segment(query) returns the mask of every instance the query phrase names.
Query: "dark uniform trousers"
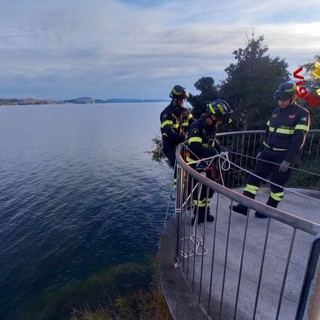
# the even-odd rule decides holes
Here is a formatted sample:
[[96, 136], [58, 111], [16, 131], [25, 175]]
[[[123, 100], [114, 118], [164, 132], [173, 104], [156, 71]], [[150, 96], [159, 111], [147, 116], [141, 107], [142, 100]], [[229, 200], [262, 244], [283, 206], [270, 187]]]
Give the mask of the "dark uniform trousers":
[[[188, 194], [192, 193], [192, 199], [194, 207], [194, 215], [198, 217], [198, 222], [204, 222], [204, 218], [209, 215], [210, 211], [210, 203], [212, 198], [214, 194], [213, 190], [200, 183], [198, 183], [190, 177], [188, 189], [189, 190]], [[191, 167], [204, 175], [209, 179], [216, 180], [216, 176], [211, 169], [207, 170], [202, 170], [191, 164]]]
[[177, 144], [174, 144], [169, 141], [168, 141], [165, 139], [163, 139], [163, 151], [165, 155], [169, 161], [171, 167], [174, 168], [175, 164], [176, 157], [175, 156]]
[[276, 208], [278, 204], [283, 198], [284, 194], [284, 190], [283, 186], [290, 179], [291, 170], [289, 169], [285, 172], [279, 172], [279, 164], [283, 161], [285, 157], [286, 151], [276, 151], [269, 149], [265, 148], [261, 153], [257, 160], [254, 172], [255, 175], [251, 174], [248, 179], [243, 194], [248, 197], [254, 199], [259, 190], [260, 185], [261, 181], [257, 176], [265, 179], [269, 178], [270, 182], [270, 195], [266, 205], [268, 205]]
[[[186, 162], [196, 170], [204, 175], [209, 179], [216, 181], [216, 177], [215, 164], [209, 161], [198, 161], [201, 159], [213, 157], [219, 153], [218, 147], [215, 143], [216, 127], [213, 125], [207, 123], [205, 116], [202, 116], [190, 126], [188, 133], [188, 143], [189, 153], [186, 154]], [[195, 216], [198, 217], [198, 222], [204, 222], [206, 216], [206, 221], [213, 221], [213, 217], [209, 215], [210, 211], [209, 205], [214, 193], [211, 189], [199, 182], [195, 189], [195, 183], [190, 187], [192, 195]], [[192, 162], [197, 161], [197, 165]]]
[[164, 138], [163, 141], [163, 151], [169, 162], [170, 163], [170, 167], [172, 167], [174, 171], [173, 174], [173, 185], [176, 186], [177, 181], [177, 177], [176, 158], [176, 153], [177, 145], [174, 144], [169, 141], [166, 141]]
[[174, 174], [173, 181], [175, 186], [176, 182], [176, 174], [177, 174], [175, 166], [176, 158], [176, 148], [180, 143], [185, 141], [185, 133], [188, 127], [193, 121], [193, 116], [186, 108], [177, 106], [171, 104], [164, 109], [160, 116], [162, 138], [163, 142], [163, 151], [169, 162], [171, 167], [174, 169]]

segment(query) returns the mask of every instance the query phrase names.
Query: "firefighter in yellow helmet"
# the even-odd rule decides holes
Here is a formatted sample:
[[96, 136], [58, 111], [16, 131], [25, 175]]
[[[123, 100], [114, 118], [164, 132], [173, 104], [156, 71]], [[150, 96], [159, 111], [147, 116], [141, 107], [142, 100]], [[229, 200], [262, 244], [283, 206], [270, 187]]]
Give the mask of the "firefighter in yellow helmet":
[[[289, 179], [291, 171], [290, 167], [295, 157], [304, 144], [306, 135], [309, 130], [310, 122], [310, 116], [308, 110], [296, 104], [297, 93], [296, 92], [297, 88], [294, 82], [286, 81], [280, 85], [274, 94], [274, 98], [277, 100], [278, 106], [272, 113], [267, 125], [263, 143], [257, 156], [257, 160], [254, 172], [255, 175], [250, 175], [245, 186], [243, 194], [248, 197], [254, 199], [259, 189], [261, 181], [258, 177], [265, 178], [270, 177], [270, 195], [266, 204], [276, 208], [284, 195], [284, 185]], [[248, 208], [240, 204], [233, 206], [233, 211], [246, 215], [248, 214]], [[255, 216], [258, 218], [267, 218], [266, 216], [256, 211]]]
[[[186, 155], [186, 161], [192, 167], [198, 171], [205, 173], [207, 178], [214, 180], [217, 180], [219, 177], [216, 172], [211, 160], [205, 161], [199, 161], [199, 160], [215, 156], [221, 152], [221, 148], [215, 138], [218, 126], [223, 123], [221, 122], [230, 123], [233, 111], [225, 100], [215, 100], [208, 104], [206, 112], [196, 121], [191, 125], [188, 131], [188, 143]], [[210, 209], [209, 205], [214, 192], [210, 188], [209, 190], [204, 186], [198, 186], [193, 192], [194, 216], [190, 222], [193, 226], [197, 218], [198, 223], [204, 222], [206, 215], [206, 220], [210, 222], [214, 221], [214, 217], [210, 213]], [[195, 187], [189, 185], [189, 189], [191, 190]], [[197, 189], [201, 187], [201, 191]]]
[[161, 129], [163, 145], [163, 151], [165, 155], [169, 161], [171, 167], [174, 168], [175, 164], [175, 156], [176, 148], [180, 143], [185, 141], [187, 131], [189, 126], [194, 120], [192, 114], [183, 106], [184, 102], [189, 96], [189, 94], [185, 88], [179, 85], [175, 85], [168, 96], [172, 99], [169, 105], [162, 111], [160, 115]]

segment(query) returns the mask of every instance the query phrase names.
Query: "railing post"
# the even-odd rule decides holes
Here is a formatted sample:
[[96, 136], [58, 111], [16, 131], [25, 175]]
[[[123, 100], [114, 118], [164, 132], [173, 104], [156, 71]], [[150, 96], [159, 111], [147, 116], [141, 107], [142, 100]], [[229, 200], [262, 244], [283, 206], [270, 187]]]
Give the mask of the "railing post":
[[316, 320], [320, 319], [320, 262], [319, 258], [320, 252], [320, 234], [314, 241], [311, 250], [308, 263], [303, 286], [296, 316], [296, 320]]
[[181, 222], [182, 204], [183, 182], [183, 171], [181, 166], [177, 163], [176, 162], [177, 178], [175, 201], [175, 240], [174, 238], [175, 244], [175, 267], [179, 266], [180, 262], [180, 238]]

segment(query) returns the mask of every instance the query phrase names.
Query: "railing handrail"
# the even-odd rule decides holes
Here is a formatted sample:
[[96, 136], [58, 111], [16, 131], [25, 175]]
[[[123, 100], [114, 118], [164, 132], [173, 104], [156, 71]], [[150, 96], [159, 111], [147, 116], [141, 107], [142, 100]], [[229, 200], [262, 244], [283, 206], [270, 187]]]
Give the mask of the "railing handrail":
[[[304, 319], [312, 314], [311, 319], [319, 319], [320, 310], [314, 301], [318, 301], [320, 270], [320, 224], [316, 222], [317, 203], [312, 202], [313, 213], [306, 211], [300, 217], [290, 212], [296, 212], [289, 201], [284, 207], [286, 211], [271, 207], [261, 202], [245, 196], [238, 189], [245, 181], [245, 177], [253, 168], [264, 130], [218, 133], [217, 138], [222, 146], [230, 148], [230, 170], [221, 176], [223, 185], [208, 178], [197, 171], [184, 161], [186, 143], [180, 144], [176, 151], [176, 186], [174, 236], [174, 266], [179, 268], [184, 282], [191, 293], [191, 299], [195, 298], [196, 306], [203, 312], [207, 319], [218, 318], [223, 314], [230, 318], [236, 319], [237, 313], [251, 317], [263, 312], [278, 319], [281, 313], [290, 314], [297, 320]], [[306, 147], [301, 150], [301, 159], [305, 159], [304, 152], [309, 160], [317, 162], [320, 154], [319, 129], [309, 131]], [[247, 214], [245, 223], [241, 225], [241, 219], [232, 211], [233, 201], [273, 219], [268, 219], [266, 225], [253, 218], [251, 214]], [[200, 211], [196, 204], [203, 195], [204, 190], [207, 203], [204, 214], [214, 214], [214, 224], [198, 224], [196, 219]], [[271, 302], [268, 296], [271, 291], [276, 300]], [[241, 297], [241, 290], [247, 293], [244, 302]], [[215, 199], [215, 205], [210, 207], [210, 199]], [[273, 268], [278, 271], [274, 274], [269, 272]], [[299, 194], [298, 190], [290, 190], [292, 192]], [[288, 200], [296, 200], [289, 195]], [[315, 221], [309, 220], [311, 215]], [[229, 161], [223, 156], [223, 161]], [[305, 207], [299, 207], [303, 212]], [[292, 304], [296, 304], [297, 310]]]
[[[242, 134], [252, 134], [263, 133], [266, 131], [264, 130], [246, 130], [244, 131], [237, 131], [225, 132], [217, 133], [216, 135], [217, 137], [222, 136], [226, 136]], [[320, 133], [320, 129], [311, 129], [308, 134], [313, 133]]]
[[[316, 223], [294, 215], [285, 211], [275, 208], [269, 206], [260, 202], [249, 198], [233, 190], [223, 186], [203, 176], [195, 170], [188, 165], [183, 159], [181, 155], [184, 142], [178, 146], [176, 153], [177, 164], [181, 166], [185, 170], [193, 177], [195, 178], [206, 186], [212, 189], [221, 194], [226, 196], [234, 201], [239, 203], [245, 206], [253, 209], [274, 219], [284, 223], [292, 226], [298, 229], [314, 235], [320, 234], [320, 224]], [[220, 137], [228, 135], [237, 134], [250, 134], [263, 133], [263, 130], [256, 130], [252, 131], [240, 131], [220, 133], [216, 135]], [[309, 130], [309, 133], [319, 133], [320, 129]]]

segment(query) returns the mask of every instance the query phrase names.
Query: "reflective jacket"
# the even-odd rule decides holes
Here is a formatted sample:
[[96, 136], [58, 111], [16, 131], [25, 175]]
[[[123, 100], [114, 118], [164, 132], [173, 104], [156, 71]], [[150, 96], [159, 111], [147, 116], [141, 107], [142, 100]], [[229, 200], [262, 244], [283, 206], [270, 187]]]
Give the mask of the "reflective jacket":
[[276, 108], [272, 113], [268, 122], [263, 142], [264, 148], [273, 150], [274, 151], [281, 151], [286, 152], [285, 155], [284, 160], [291, 163], [294, 157], [302, 147], [305, 141], [306, 135], [308, 133], [310, 125], [310, 116], [308, 110], [296, 104], [292, 104], [285, 108]]
[[188, 147], [189, 151], [186, 156], [186, 162], [190, 162], [204, 158], [212, 157], [220, 152], [220, 147], [215, 139], [216, 133], [216, 128], [214, 123], [211, 125], [207, 124], [204, 116], [203, 116], [193, 123], [192, 123], [188, 131]]
[[173, 144], [173, 145], [177, 145], [185, 140], [185, 135], [187, 132], [189, 126], [194, 120], [192, 114], [186, 108], [182, 107], [175, 106], [171, 104], [165, 108], [160, 115], [161, 128], [162, 138], [164, 142], [169, 142]]

